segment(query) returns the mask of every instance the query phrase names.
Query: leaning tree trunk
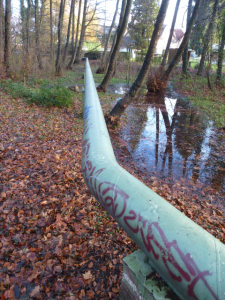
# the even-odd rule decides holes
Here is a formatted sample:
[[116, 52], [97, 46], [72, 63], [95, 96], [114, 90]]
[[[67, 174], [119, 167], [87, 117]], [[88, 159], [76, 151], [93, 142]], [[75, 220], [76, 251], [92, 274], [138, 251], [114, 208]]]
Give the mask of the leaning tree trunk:
[[74, 11], [75, 1], [76, 0], [71, 0], [71, 5], [69, 19], [68, 25], [67, 36], [66, 44], [65, 46], [64, 53], [62, 61], [64, 62], [65, 61], [68, 50], [70, 35], [71, 23], [72, 19], [72, 15]]
[[210, 41], [211, 36], [213, 32], [214, 23], [215, 21], [217, 10], [219, 2], [219, 0], [215, 0], [213, 8], [213, 11], [211, 19], [205, 35], [204, 38], [204, 45], [200, 62], [197, 74], [199, 76], [201, 76], [203, 71], [205, 59], [206, 57], [208, 46], [208, 45]]
[[120, 46], [122, 42], [125, 31], [127, 27], [129, 17], [132, 3], [132, 0], [127, 0], [127, 2], [123, 20], [121, 27], [117, 35], [117, 38], [115, 46], [112, 53], [108, 68], [107, 72], [103, 80], [97, 89], [100, 91], [106, 92], [107, 89], [114, 72], [116, 60], [119, 52]]
[[[187, 73], [188, 59], [188, 44], [189, 44], [188, 42], [184, 50], [182, 58], [183, 58], [182, 70], [185, 75]], [[192, 0], [189, 0], [188, 4], [187, 19], [186, 25], [188, 28], [188, 24], [191, 17], [192, 4]]]
[[96, 73], [103, 74], [105, 73], [106, 69], [106, 61], [105, 63], [107, 51], [109, 42], [111, 37], [112, 31], [114, 27], [117, 14], [118, 10], [119, 2], [121, 0], [117, 0], [116, 8], [112, 22], [107, 38], [105, 43], [104, 50], [103, 54], [101, 59], [100, 66], [97, 70]]
[[37, 57], [39, 69], [43, 69], [43, 66], [40, 53], [39, 36], [39, 7], [38, 2], [40, 1], [36, 0], [35, 1], [35, 39], [36, 47]]
[[161, 65], [164, 67], [166, 64], [168, 55], [171, 42], [173, 34], [176, 21], [177, 17], [177, 15], [180, 3], [180, 0], [177, 0], [177, 1], [175, 9], [172, 23], [170, 31], [170, 33], [167, 44], [165, 52], [163, 58]]
[[5, 3], [5, 38], [4, 57], [4, 62], [6, 70], [6, 75], [9, 76], [10, 76], [10, 64], [11, 46], [11, 0], [6, 0]]
[[198, 13], [200, 2], [201, 4], [201, 0], [196, 0], [196, 4], [195, 4], [193, 12], [189, 23], [185, 33], [184, 37], [180, 46], [174, 58], [170, 64], [167, 70], [162, 77], [162, 81], [163, 79], [166, 83], [168, 81], [174, 69], [180, 60], [180, 59], [185, 48], [189, 40], [192, 29], [196, 18]]
[[79, 30], [80, 21], [81, 9], [82, 0], [79, 0], [79, 4], [78, 15], [77, 24], [76, 33], [75, 46], [74, 46], [71, 59], [67, 67], [67, 69], [72, 69], [72, 65], [73, 65], [76, 55], [77, 49], [78, 38]]
[[0, 0], [0, 66], [3, 61], [4, 43], [3, 42], [3, 21], [4, 15], [3, 0]]
[[58, 46], [56, 60], [55, 64], [56, 70], [56, 74], [58, 77], [61, 73], [61, 46], [62, 40], [61, 42], [62, 35], [63, 19], [65, 3], [65, 0], [61, 0], [60, 5], [59, 17], [58, 24]]
[[26, 28], [26, 46], [27, 58], [29, 53], [30, 37], [30, 26], [31, 10], [31, 0], [27, 0], [27, 5], [28, 5], [27, 9], [27, 13]]
[[86, 13], [87, 7], [87, 0], [84, 0], [83, 17], [81, 31], [79, 43], [78, 48], [76, 55], [75, 63], [80, 63], [82, 54], [82, 49], [85, 35], [86, 25], [85, 27], [86, 23], [86, 19], [87, 11]]
[[140, 71], [137, 78], [131, 87], [129, 91], [124, 97], [123, 99], [119, 100], [110, 113], [110, 115], [114, 116], [115, 115], [120, 116], [126, 106], [130, 104], [139, 91], [143, 84], [149, 70], [155, 51], [160, 35], [166, 14], [169, 2], [169, 0], [162, 0], [162, 2], [159, 10], [151, 40], [144, 62]]
[[117, 40], [118, 31], [119, 33], [122, 24], [125, 12], [127, 0], [122, 0], [122, 5], [120, 15], [119, 23], [115, 34], [114, 37], [110, 52], [108, 56], [107, 60], [105, 64], [106, 64], [106, 69], [107, 71], [108, 67], [112, 54], [113, 51]]
[[223, 61], [224, 53], [225, 37], [225, 19], [223, 22], [223, 29], [222, 36], [218, 51], [218, 60], [217, 77], [217, 81], [219, 82], [221, 80], [222, 76], [222, 71]]

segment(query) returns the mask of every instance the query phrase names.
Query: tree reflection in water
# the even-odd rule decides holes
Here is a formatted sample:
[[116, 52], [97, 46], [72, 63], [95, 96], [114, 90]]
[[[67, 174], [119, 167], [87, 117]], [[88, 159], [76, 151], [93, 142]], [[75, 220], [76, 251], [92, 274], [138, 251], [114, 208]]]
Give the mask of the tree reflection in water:
[[209, 185], [220, 192], [225, 193], [225, 166], [224, 157], [215, 157], [216, 149], [209, 143], [215, 131], [212, 124], [204, 114], [200, 114], [197, 110], [190, 106], [189, 102], [181, 98], [175, 99], [168, 94], [157, 94], [159, 95], [150, 94], [144, 100], [138, 102], [127, 108], [126, 112], [122, 117], [122, 125], [120, 131], [120, 136], [128, 142], [128, 149], [130, 152], [133, 160], [138, 162], [140, 169], [146, 168], [150, 176], [155, 173], [163, 177], [173, 180], [182, 178], [194, 184], [202, 183], [204, 186]]

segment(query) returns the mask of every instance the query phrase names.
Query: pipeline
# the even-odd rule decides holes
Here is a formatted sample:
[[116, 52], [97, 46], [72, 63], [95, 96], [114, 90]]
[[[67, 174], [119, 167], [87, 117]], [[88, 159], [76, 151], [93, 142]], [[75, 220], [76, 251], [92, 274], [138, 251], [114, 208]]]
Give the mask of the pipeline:
[[117, 164], [114, 154], [93, 78], [88, 59], [86, 59], [85, 74], [85, 83], [83, 129], [82, 156], [82, 173], [86, 183], [92, 194], [147, 256], [149, 259], [149, 263], [181, 299], [210, 300], [225, 300], [225, 245], [195, 223], [121, 167]]

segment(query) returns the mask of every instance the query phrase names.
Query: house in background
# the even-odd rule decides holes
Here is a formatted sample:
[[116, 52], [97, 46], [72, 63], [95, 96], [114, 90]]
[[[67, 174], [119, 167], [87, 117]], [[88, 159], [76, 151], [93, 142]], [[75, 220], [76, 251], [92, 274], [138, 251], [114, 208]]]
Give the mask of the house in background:
[[[163, 25], [163, 27], [158, 42], [155, 53], [157, 55], [162, 55], [164, 50], [166, 49], [167, 44], [170, 32], [170, 27], [167, 25]], [[179, 48], [184, 36], [184, 33], [182, 29], [174, 29], [174, 30], [170, 46], [170, 49], [175, 49]]]

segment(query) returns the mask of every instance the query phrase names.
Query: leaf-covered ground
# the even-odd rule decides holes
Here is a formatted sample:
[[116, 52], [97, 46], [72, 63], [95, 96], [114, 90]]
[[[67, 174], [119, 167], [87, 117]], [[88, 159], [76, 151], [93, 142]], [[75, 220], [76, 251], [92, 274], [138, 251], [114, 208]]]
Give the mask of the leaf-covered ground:
[[118, 299], [122, 270], [122, 258], [132, 252], [135, 247], [133, 243], [108, 214], [99, 206], [97, 201], [91, 196], [84, 182], [81, 172], [81, 141], [82, 127], [80, 94], [71, 108], [66, 110], [56, 108], [49, 110], [35, 106], [31, 106], [19, 99], [12, 99], [7, 95], [0, 93], [0, 117], [1, 123], [0, 146], [0, 293], [0, 299]]
[[[119, 227], [115, 221], [108, 215], [91, 195], [84, 182], [81, 172], [81, 155], [82, 127], [81, 94], [74, 94], [74, 103], [70, 109], [56, 108], [47, 109], [32, 105], [27, 105], [22, 99], [13, 99], [0, 91], [0, 256], [0, 300], [12, 299], [119, 299], [119, 292], [122, 273], [122, 258], [138, 248]], [[117, 130], [111, 128], [110, 133], [117, 159], [121, 165], [168, 201], [178, 209], [223, 242], [225, 242], [224, 215], [222, 211], [205, 201], [187, 192], [183, 186], [176, 185], [172, 187], [165, 181], [161, 181], [153, 177], [148, 178], [133, 162], [126, 150], [126, 143], [118, 138]], [[116, 96], [112, 94], [99, 94], [105, 112], [109, 111]], [[69, 78], [72, 84], [74, 74], [70, 72]], [[75, 74], [77, 78], [81, 80], [81, 74]], [[208, 190], [201, 191], [207, 195]]]

